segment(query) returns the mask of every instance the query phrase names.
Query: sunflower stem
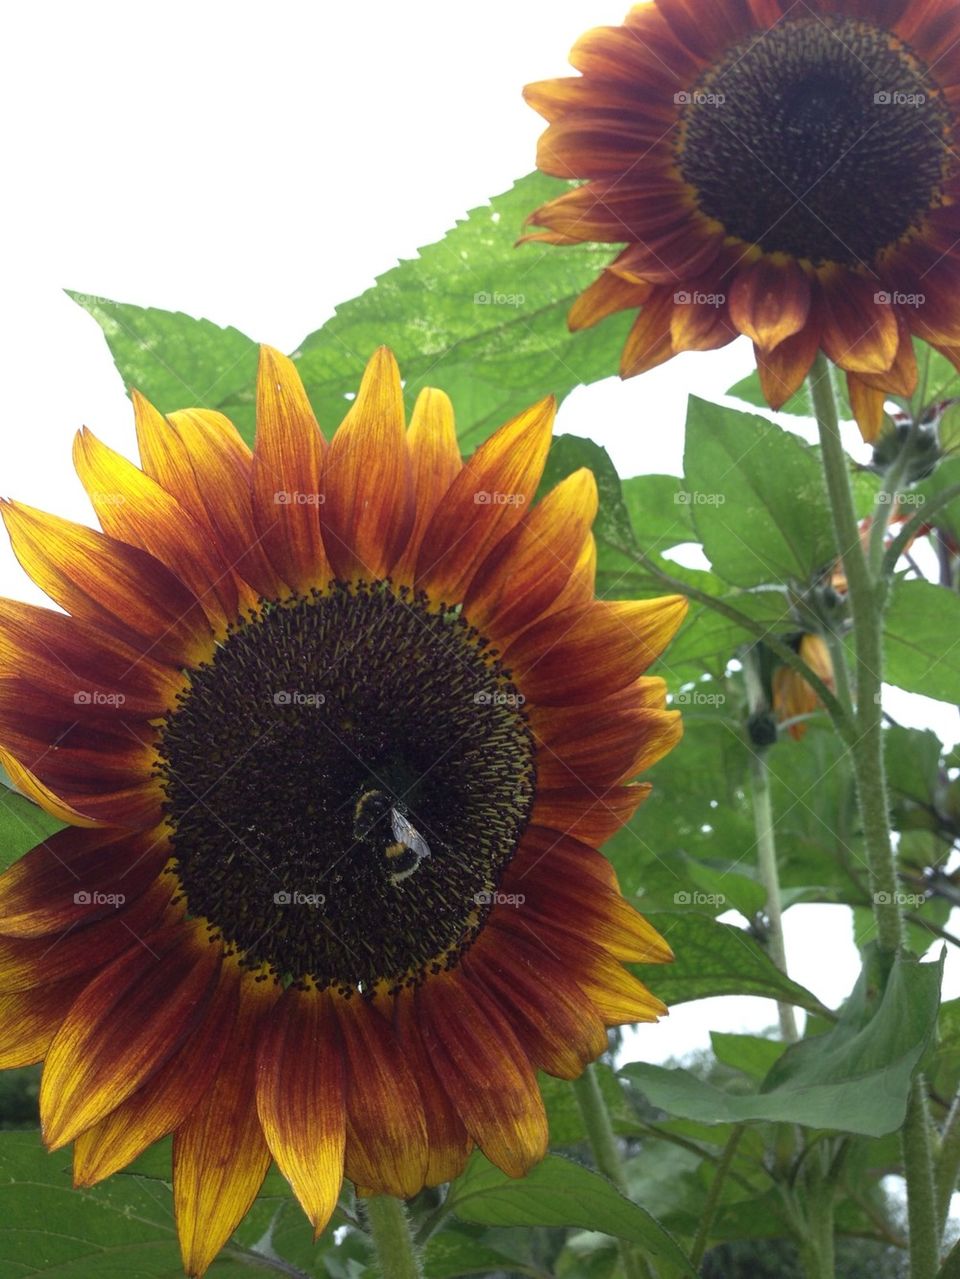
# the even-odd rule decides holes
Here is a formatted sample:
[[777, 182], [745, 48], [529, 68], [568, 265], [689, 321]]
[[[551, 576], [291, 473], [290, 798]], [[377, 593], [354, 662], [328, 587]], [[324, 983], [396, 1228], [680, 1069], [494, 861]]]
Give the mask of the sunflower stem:
[[[768, 768], [765, 751], [752, 749], [750, 755], [751, 786], [759, 873], [766, 895], [765, 911], [768, 925], [768, 951], [775, 964], [786, 976], [787, 968], [781, 909], [780, 889]], [[794, 1008], [790, 1003], [778, 1001], [777, 1006], [781, 1036], [786, 1043], [794, 1043], [799, 1037]]]
[[[579, 1078], [572, 1082], [572, 1087], [584, 1124], [598, 1170], [612, 1182], [622, 1194], [629, 1197], [627, 1183], [619, 1148], [601, 1091], [594, 1066], [590, 1064]], [[619, 1246], [625, 1279], [650, 1279], [650, 1270], [645, 1261], [631, 1245], [621, 1240]]]
[[699, 1270], [716, 1216], [723, 1186], [736, 1154], [737, 1148], [745, 1132], [745, 1125], [740, 1124], [733, 1128], [723, 1150], [719, 1164], [713, 1178], [690, 1255], [691, 1264], [695, 1270]]
[[421, 1279], [422, 1272], [411, 1234], [406, 1210], [402, 1201], [391, 1196], [379, 1195], [366, 1199], [366, 1213], [379, 1265], [379, 1273], [386, 1279]]
[[911, 1279], [934, 1279], [939, 1269], [939, 1243], [941, 1235], [932, 1153], [931, 1124], [924, 1077], [921, 1073], [914, 1079], [901, 1136], [907, 1187]]
[[[775, 964], [786, 976], [787, 966], [782, 920], [781, 895], [775, 840], [773, 811], [766, 751], [763, 747], [750, 746], [751, 790], [759, 874], [766, 894], [765, 908], [768, 924], [768, 950]], [[749, 709], [753, 715], [766, 707], [766, 701], [754, 652], [744, 654], [743, 667]], [[779, 1000], [777, 1006], [781, 1035], [785, 1042], [792, 1043], [799, 1038], [793, 1005]]]
[[947, 1117], [941, 1141], [937, 1165], [937, 1186], [939, 1227], [942, 1234], [947, 1222], [952, 1197], [955, 1191], [960, 1170], [960, 1092], [954, 1099]]
[[838, 547], [847, 579], [856, 648], [856, 736], [851, 748], [867, 854], [879, 946], [892, 958], [902, 945], [902, 924], [897, 899], [897, 876], [890, 831], [885, 771], [881, 697], [882, 681], [882, 630], [884, 583], [873, 576], [861, 541], [851, 487], [847, 457], [841, 440], [836, 400], [829, 366], [822, 352], [816, 357], [810, 377], [810, 388], [819, 429], [824, 469]]
[[[896, 862], [891, 837], [886, 783], [881, 699], [883, 666], [882, 632], [887, 583], [883, 573], [885, 565], [881, 554], [872, 563], [861, 542], [853, 499], [847, 458], [840, 436], [836, 399], [829, 365], [822, 352], [817, 355], [810, 375], [810, 388], [819, 429], [823, 464], [837, 541], [847, 579], [856, 650], [856, 737], [851, 749], [873, 897], [873, 909], [880, 949], [891, 965], [903, 943], [903, 924], [898, 902]], [[913, 1082], [901, 1142], [907, 1187], [911, 1279], [933, 1279], [938, 1265], [939, 1239], [929, 1117], [923, 1077], [919, 1076]]]

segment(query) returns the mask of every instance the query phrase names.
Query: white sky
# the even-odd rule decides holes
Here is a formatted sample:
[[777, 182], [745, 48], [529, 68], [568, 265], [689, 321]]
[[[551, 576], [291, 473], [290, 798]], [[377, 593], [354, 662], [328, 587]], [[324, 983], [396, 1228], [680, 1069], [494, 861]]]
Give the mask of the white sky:
[[[9, 7], [0, 58], [1, 170], [5, 179], [0, 310], [5, 361], [0, 439], [0, 492], [87, 522], [92, 516], [69, 462], [73, 433], [84, 423], [109, 443], [135, 457], [130, 406], [96, 324], [61, 292], [64, 288], [204, 316], [288, 351], [401, 257], [440, 237], [463, 214], [531, 169], [541, 122], [519, 97], [524, 82], [567, 72], [568, 46], [587, 27], [621, 21], [628, 0], [490, 0], [472, 7], [441, 0], [367, 0], [363, 5], [197, 1], [68, 4], [43, 1]], [[750, 346], [742, 342], [719, 353], [683, 357], [625, 386], [614, 380], [575, 392], [562, 408], [557, 430], [587, 435], [606, 445], [622, 474], [681, 470], [685, 398], [691, 388], [711, 399], [750, 370]], [[847, 911], [837, 907], [800, 906], [786, 915], [790, 973], [834, 1005], [850, 990], [858, 969]], [[638, 1054], [656, 1060], [708, 1042], [708, 1029], [762, 1028], [776, 1019], [769, 1001], [726, 999], [677, 1008], [663, 1026], [638, 1033]], [[905, 723], [929, 723], [956, 738], [957, 710], [895, 694], [890, 710]], [[38, 600], [5, 544], [0, 545], [0, 593]], [[949, 993], [960, 994], [960, 973], [953, 971]]]

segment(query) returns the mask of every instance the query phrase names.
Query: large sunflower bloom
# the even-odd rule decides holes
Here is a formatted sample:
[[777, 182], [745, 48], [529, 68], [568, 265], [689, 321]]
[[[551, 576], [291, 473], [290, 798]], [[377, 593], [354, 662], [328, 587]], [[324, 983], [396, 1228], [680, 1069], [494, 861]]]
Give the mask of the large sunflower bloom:
[[621, 375], [638, 375], [683, 351], [721, 348], [742, 333], [753, 339], [764, 395], [777, 408], [799, 388], [819, 349], [848, 374], [850, 398], [864, 437], [872, 440], [881, 425], [885, 394], [911, 395], [917, 376], [911, 335], [926, 339], [960, 368], [960, 167], [957, 156], [960, 91], [960, 6], [949, 0], [658, 0], [633, 7], [622, 26], [591, 29], [575, 44], [570, 61], [582, 75], [529, 85], [525, 97], [550, 123], [539, 144], [538, 164], [546, 173], [588, 181], [538, 209], [530, 219], [547, 230], [532, 237], [562, 245], [580, 241], [623, 242], [627, 247], [574, 304], [570, 327], [588, 327], [614, 312], [640, 308], [622, 354]]
[[426, 389], [406, 430], [399, 373], [389, 351], [376, 353], [346, 419], [326, 446], [292, 362], [264, 348], [257, 387], [257, 436], [252, 453], [221, 414], [191, 409], [165, 418], [135, 395], [142, 470], [81, 431], [74, 459], [104, 530], [100, 533], [9, 501], [2, 510], [18, 560], [63, 612], [0, 601], [0, 757], [19, 787], [69, 824], [0, 877], [0, 1065], [44, 1062], [40, 1104], [44, 1140], [52, 1150], [74, 1140], [75, 1182], [89, 1186], [122, 1167], [159, 1136], [173, 1131], [173, 1192], [186, 1270], [201, 1275], [247, 1211], [273, 1158], [318, 1232], [331, 1216], [345, 1174], [362, 1192], [407, 1196], [457, 1175], [475, 1144], [506, 1173], [519, 1176], [544, 1154], [548, 1134], [535, 1071], [573, 1078], [606, 1047], [606, 1026], [655, 1019], [665, 1008], [622, 964], [669, 960], [669, 946], [621, 897], [611, 867], [594, 849], [631, 816], [648, 788], [630, 780], [676, 743], [681, 728], [660, 679], [644, 676], [685, 613], [682, 599], [603, 603], [593, 599], [595, 480], [580, 470], [533, 505], [550, 441], [554, 404], [545, 400], [509, 422], [462, 464], [448, 398]]

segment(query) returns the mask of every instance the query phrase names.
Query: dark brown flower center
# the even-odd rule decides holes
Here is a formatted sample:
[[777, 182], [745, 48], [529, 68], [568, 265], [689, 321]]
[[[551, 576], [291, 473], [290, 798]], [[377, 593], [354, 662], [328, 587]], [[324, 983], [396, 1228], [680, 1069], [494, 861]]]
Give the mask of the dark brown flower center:
[[178, 874], [191, 915], [202, 917], [253, 966], [266, 962], [282, 977], [368, 991], [383, 978], [395, 984], [415, 980], [434, 964], [449, 964], [473, 940], [529, 817], [535, 789], [534, 749], [519, 693], [486, 641], [458, 612], [437, 613], [424, 598], [382, 583], [335, 584], [326, 592], [264, 608], [260, 616], [236, 626], [209, 662], [191, 672], [189, 688], [164, 722], [159, 753]]
[[728, 50], [689, 93], [680, 95], [681, 124], [676, 153], [682, 176], [696, 190], [700, 209], [742, 240], [813, 262], [872, 265], [880, 251], [920, 225], [926, 213], [940, 204], [943, 181], [953, 171], [951, 110], [922, 62], [888, 32], [855, 19], [807, 16], [789, 20]]

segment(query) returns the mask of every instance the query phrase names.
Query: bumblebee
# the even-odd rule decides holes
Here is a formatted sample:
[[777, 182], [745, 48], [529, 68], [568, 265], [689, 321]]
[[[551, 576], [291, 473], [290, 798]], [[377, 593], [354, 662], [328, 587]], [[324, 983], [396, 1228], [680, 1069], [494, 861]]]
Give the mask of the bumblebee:
[[[414, 874], [425, 859], [432, 855], [428, 843], [409, 819], [385, 792], [375, 789], [363, 792], [356, 803], [354, 814], [354, 836], [369, 845], [381, 848], [389, 868], [388, 881], [395, 885], [405, 880]], [[385, 843], [388, 828], [391, 839]]]

